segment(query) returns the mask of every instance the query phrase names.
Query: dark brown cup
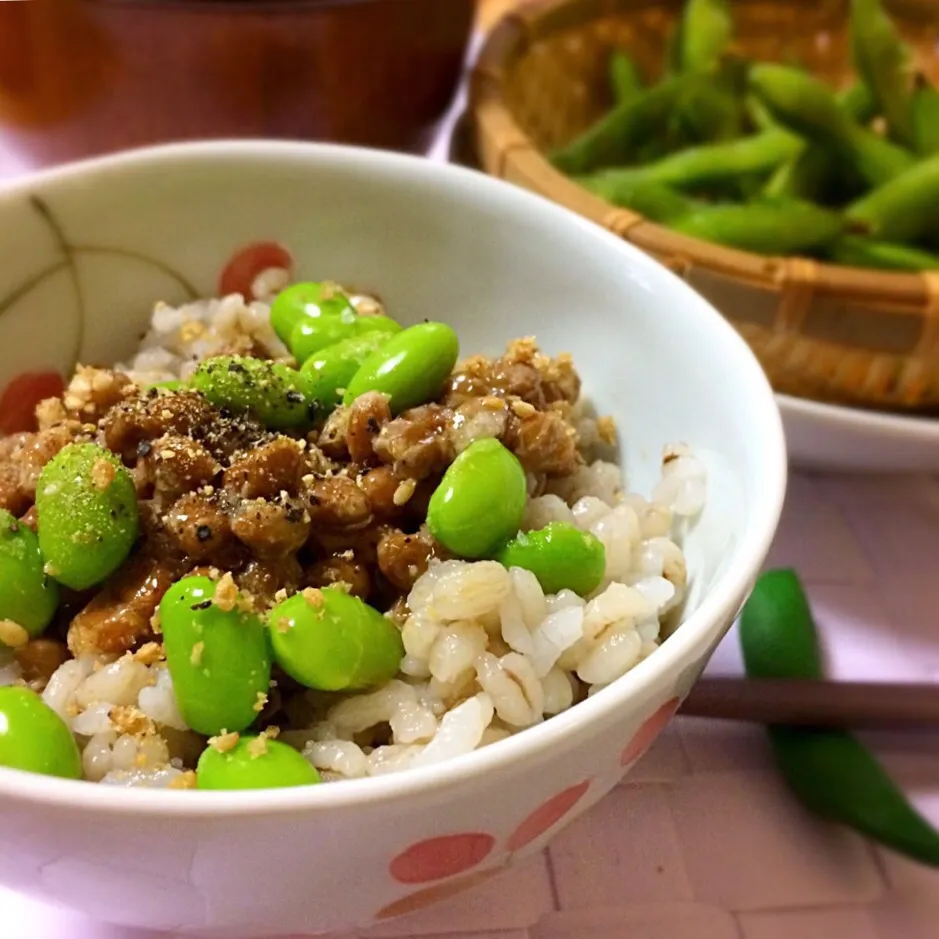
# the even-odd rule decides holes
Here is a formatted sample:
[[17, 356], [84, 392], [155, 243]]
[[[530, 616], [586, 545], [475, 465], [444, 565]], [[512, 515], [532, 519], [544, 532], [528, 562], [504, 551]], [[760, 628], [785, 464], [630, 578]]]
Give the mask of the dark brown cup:
[[458, 84], [474, 16], [475, 0], [24, 0], [0, 3], [0, 134], [36, 166], [132, 147], [176, 140], [234, 137], [257, 137], [324, 140], [412, 151], [425, 149]]

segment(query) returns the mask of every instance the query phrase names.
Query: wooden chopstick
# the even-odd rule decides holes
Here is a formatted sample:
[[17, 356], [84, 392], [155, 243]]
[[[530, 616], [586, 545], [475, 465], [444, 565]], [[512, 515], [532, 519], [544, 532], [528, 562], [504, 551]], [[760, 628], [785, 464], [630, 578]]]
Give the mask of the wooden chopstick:
[[859, 730], [893, 728], [939, 729], [939, 685], [782, 680], [750, 680], [742, 678], [703, 678], [695, 686], [679, 712], [683, 715], [766, 724], [783, 724]]

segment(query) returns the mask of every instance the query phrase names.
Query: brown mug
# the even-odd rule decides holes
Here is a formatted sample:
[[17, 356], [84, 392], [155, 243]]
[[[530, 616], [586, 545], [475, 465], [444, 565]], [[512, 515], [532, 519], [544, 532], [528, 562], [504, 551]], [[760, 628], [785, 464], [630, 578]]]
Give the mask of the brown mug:
[[458, 85], [474, 18], [475, 0], [20, 0], [0, 3], [0, 134], [33, 164], [42, 165], [137, 146], [177, 140], [234, 137], [258, 137], [324, 140], [413, 151], [424, 149]]

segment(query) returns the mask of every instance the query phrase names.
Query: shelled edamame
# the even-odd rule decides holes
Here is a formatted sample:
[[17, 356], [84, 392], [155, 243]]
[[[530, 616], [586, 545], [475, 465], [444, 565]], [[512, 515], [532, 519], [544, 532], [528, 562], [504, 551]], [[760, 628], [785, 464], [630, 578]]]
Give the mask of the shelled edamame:
[[[611, 53], [610, 78], [616, 107], [581, 135], [552, 154], [554, 165], [601, 198], [696, 238], [765, 255], [798, 255], [849, 265], [899, 271], [937, 270], [934, 252], [939, 225], [928, 210], [939, 198], [939, 180], [930, 162], [939, 152], [939, 93], [924, 74], [911, 69], [912, 55], [879, 0], [852, 0], [851, 49], [858, 79], [840, 91], [796, 65], [742, 61], [734, 43], [729, 6], [724, 0], [688, 0], [668, 51], [662, 79], [656, 84], [647, 74], [633, 78], [626, 50]], [[733, 103], [742, 119], [728, 138], [726, 122], [694, 106], [697, 123], [681, 120], [679, 103], [690, 82], [703, 102], [706, 88], [724, 102], [724, 112]], [[730, 65], [745, 76], [744, 82], [726, 81]]]

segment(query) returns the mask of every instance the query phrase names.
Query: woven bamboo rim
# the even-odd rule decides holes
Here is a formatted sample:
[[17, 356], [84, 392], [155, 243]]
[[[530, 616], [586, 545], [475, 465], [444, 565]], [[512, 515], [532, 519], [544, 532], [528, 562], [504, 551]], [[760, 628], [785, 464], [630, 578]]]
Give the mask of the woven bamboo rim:
[[[597, 198], [555, 171], [543, 153], [578, 134], [608, 107], [605, 72], [609, 49], [625, 47], [648, 75], [656, 74], [670, 25], [679, 13], [683, 0], [531, 0], [501, 20], [488, 37], [472, 75], [469, 113], [481, 166], [488, 173], [537, 192], [590, 219], [659, 259], [714, 303], [750, 343], [778, 392], [868, 407], [921, 411], [939, 406], [939, 273], [897, 274], [828, 265], [799, 258], [770, 258], [732, 250], [677, 234]], [[813, 71], [840, 86], [852, 80], [845, 31], [849, 0], [738, 0], [734, 5], [739, 47], [761, 60], [780, 59], [780, 50], [797, 54]], [[897, 0], [889, 5], [925, 73], [938, 80], [939, 5], [932, 0]]]

